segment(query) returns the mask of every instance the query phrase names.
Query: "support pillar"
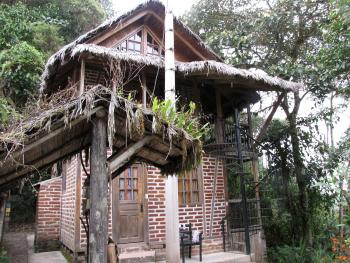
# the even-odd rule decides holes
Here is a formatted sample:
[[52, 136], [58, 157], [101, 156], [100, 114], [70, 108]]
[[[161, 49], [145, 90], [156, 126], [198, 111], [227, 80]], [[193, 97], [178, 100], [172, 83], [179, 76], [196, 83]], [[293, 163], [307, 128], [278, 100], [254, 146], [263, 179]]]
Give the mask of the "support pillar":
[[176, 263], [180, 262], [180, 256], [179, 233], [179, 223], [178, 206], [179, 208], [178, 201], [178, 178], [175, 174], [170, 176], [167, 176], [166, 181], [166, 187], [165, 191], [166, 195], [165, 199], [166, 205], [165, 203], [166, 211], [165, 210], [166, 217], [166, 259], [167, 263]]
[[106, 164], [107, 160], [107, 149], [106, 145], [107, 137], [107, 122], [104, 111], [98, 111], [92, 122], [92, 135], [91, 156], [90, 191], [90, 197], [91, 203], [89, 229], [89, 262], [94, 263], [107, 263], [108, 226], [108, 183], [107, 168]]

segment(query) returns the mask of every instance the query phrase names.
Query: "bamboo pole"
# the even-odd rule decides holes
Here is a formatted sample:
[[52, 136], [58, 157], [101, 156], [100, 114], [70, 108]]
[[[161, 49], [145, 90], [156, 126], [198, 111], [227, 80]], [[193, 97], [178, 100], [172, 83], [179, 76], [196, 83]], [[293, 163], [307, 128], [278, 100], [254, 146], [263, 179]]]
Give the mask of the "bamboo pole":
[[[177, 175], [170, 175], [166, 177], [165, 202], [166, 226], [166, 263], [180, 263], [179, 231], [178, 198], [178, 179]], [[165, 99], [172, 101], [174, 107], [176, 107], [175, 102], [175, 69], [174, 46], [174, 30], [172, 6], [172, 0], [168, 0], [167, 3], [165, 18], [165, 89]]]

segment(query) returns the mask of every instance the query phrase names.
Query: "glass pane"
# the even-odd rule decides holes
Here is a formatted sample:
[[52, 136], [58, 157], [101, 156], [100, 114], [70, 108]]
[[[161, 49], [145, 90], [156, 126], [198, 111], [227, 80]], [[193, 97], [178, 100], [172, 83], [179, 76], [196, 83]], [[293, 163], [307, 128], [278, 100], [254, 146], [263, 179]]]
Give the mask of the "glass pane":
[[125, 192], [122, 190], [120, 190], [119, 195], [119, 200], [125, 200]]
[[127, 44], [127, 43], [125, 40], [121, 45], [121, 49], [124, 50], [126, 50]]
[[186, 204], [190, 204], [191, 203], [190, 196], [190, 192], [186, 192]]
[[134, 50], [134, 42], [130, 41], [128, 41], [128, 50]]
[[147, 44], [153, 44], [153, 39], [149, 33], [147, 33]]
[[183, 198], [182, 193], [179, 193], [178, 196], [180, 206], [181, 205], [183, 205]]
[[134, 197], [133, 195], [135, 201], [136, 200], [138, 199], [138, 191], [136, 190], [134, 190]]
[[128, 169], [128, 177], [131, 178], [132, 176], [132, 171], [130, 167]]
[[139, 31], [136, 35], [136, 36], [135, 40], [139, 42], [141, 42], [142, 36], [142, 31]]
[[183, 191], [183, 180], [182, 179], [178, 179], [178, 191], [181, 192]]
[[136, 189], [137, 189], [137, 179], [134, 179], [133, 182], [133, 188]]
[[124, 179], [119, 179], [119, 187], [120, 189], [124, 189], [125, 188]]
[[138, 177], [138, 169], [139, 168], [135, 167], [133, 169], [133, 177], [136, 178]]
[[137, 52], [140, 52], [141, 50], [141, 44], [139, 43], [135, 43], [135, 44], [134, 48], [135, 46], [134, 50]]
[[154, 50], [155, 53], [153, 54], [158, 54], [159, 53], [158, 50], [158, 45], [157, 47], [155, 44], [153, 52]]
[[193, 192], [192, 195], [192, 199], [193, 197], [192, 203], [199, 203], [199, 192]]
[[128, 179], [128, 189], [132, 189], [132, 179]]
[[129, 190], [127, 192], [127, 200], [133, 200], [132, 196], [132, 192], [133, 191]]
[[198, 190], [198, 180], [192, 180], [192, 190], [194, 191]]

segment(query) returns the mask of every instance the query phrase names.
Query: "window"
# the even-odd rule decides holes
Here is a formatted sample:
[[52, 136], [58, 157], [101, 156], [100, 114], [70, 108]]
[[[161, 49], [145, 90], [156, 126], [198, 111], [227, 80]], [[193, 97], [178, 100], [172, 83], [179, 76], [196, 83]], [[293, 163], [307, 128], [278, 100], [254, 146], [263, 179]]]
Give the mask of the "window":
[[159, 55], [160, 51], [160, 49], [159, 45], [149, 33], [147, 31], [147, 54], [152, 55]]
[[123, 42], [116, 45], [116, 49], [122, 51], [128, 51], [145, 54], [148, 55], [159, 55], [164, 56], [164, 50], [161, 46], [149, 32], [145, 29], [141, 29], [135, 34], [123, 41]]
[[199, 204], [201, 200], [200, 195], [200, 180], [199, 178], [200, 172], [196, 169], [191, 172], [189, 172], [184, 175], [179, 177], [178, 180], [178, 189], [179, 205]]
[[119, 181], [119, 200], [137, 200], [138, 198], [138, 167], [130, 167], [124, 171], [120, 176]]
[[123, 42], [121, 44], [117, 45], [117, 49], [123, 51], [129, 51], [139, 53], [141, 53], [142, 35], [142, 30], [140, 30], [140, 31], [133, 35]]

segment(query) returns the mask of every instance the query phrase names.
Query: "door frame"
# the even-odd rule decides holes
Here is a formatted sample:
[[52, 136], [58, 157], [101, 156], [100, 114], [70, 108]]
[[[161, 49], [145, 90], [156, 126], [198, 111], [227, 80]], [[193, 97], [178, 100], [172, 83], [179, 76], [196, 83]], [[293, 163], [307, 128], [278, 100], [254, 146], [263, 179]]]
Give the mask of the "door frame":
[[[112, 192], [111, 190], [112, 197], [111, 208], [112, 214], [111, 212], [112, 220], [112, 236], [113, 240], [117, 245], [118, 241], [119, 220], [118, 220], [120, 215], [119, 204], [119, 198], [117, 198], [118, 191], [119, 187], [118, 182], [119, 184], [119, 175], [112, 180]], [[143, 163], [136, 163], [132, 165], [139, 165], [141, 171], [144, 189], [143, 190], [142, 202], [143, 208], [143, 241], [137, 242], [128, 242], [131, 243], [144, 243], [142, 242], [148, 243], [149, 239], [148, 234], [148, 204], [147, 199], [148, 201], [147, 194], [147, 166]], [[122, 244], [128, 244], [127, 242]]]

